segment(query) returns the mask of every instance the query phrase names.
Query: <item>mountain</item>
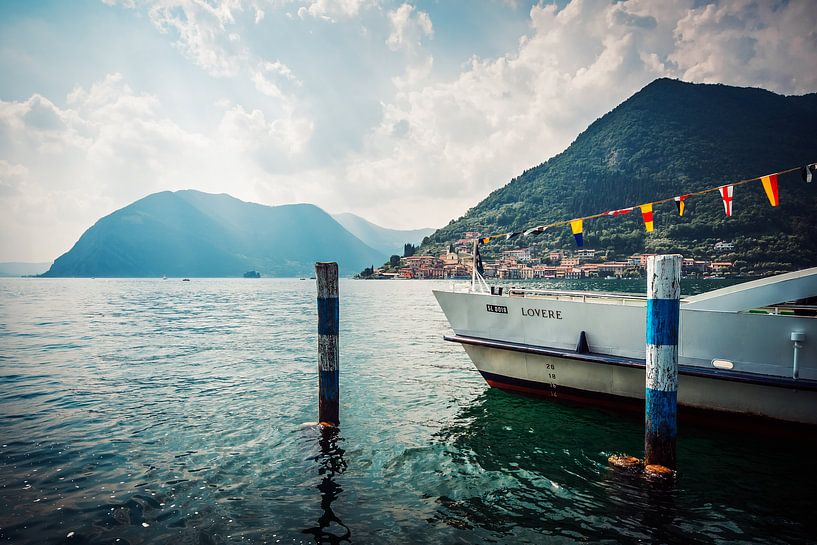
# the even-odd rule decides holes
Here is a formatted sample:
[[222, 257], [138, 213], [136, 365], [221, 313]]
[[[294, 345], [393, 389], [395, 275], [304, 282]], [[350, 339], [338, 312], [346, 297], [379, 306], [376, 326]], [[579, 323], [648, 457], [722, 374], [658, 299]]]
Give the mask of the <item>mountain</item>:
[[[436, 251], [470, 231], [500, 233], [649, 202], [747, 178], [751, 178], [817, 161], [817, 94], [782, 96], [762, 89], [688, 83], [659, 78], [589, 126], [565, 151], [526, 171], [473, 207], [467, 214], [434, 233], [421, 251]], [[585, 221], [585, 246], [606, 251], [608, 255], [625, 256], [634, 252], [677, 252], [690, 257], [733, 260], [739, 272], [752, 273], [817, 265], [817, 184], [806, 185], [797, 173], [779, 177], [780, 206], [771, 208], [759, 182], [734, 188], [733, 217], [725, 217], [719, 193], [689, 197], [684, 217], [679, 217], [673, 202], [655, 207], [655, 232], [646, 234], [639, 211], [626, 216]], [[491, 243], [484, 248], [489, 255], [507, 246], [522, 247], [535, 243], [548, 248], [574, 248], [569, 227], [559, 227], [536, 237], [517, 237], [508, 245]], [[734, 242], [734, 252], [715, 255], [713, 245], [720, 240]]]
[[25, 276], [38, 275], [48, 270], [51, 265], [51, 262], [44, 263], [12, 262], [0, 263], [0, 277], [6, 277]]
[[338, 261], [341, 274], [350, 274], [366, 266], [383, 261], [386, 256], [363, 243], [317, 206], [302, 204], [271, 207], [242, 201], [225, 194], [211, 194], [190, 190], [152, 194], [102, 218], [84, 233], [70, 251], [58, 258], [44, 276], [150, 277], [163, 276], [235, 277], [254, 269], [266, 276], [301, 276], [313, 274], [314, 261]]
[[425, 237], [433, 233], [436, 229], [430, 228], [407, 230], [390, 229], [379, 226], [351, 213], [333, 214], [334, 219], [350, 232], [366, 244], [387, 255], [403, 255], [404, 246], [407, 242], [418, 246]]

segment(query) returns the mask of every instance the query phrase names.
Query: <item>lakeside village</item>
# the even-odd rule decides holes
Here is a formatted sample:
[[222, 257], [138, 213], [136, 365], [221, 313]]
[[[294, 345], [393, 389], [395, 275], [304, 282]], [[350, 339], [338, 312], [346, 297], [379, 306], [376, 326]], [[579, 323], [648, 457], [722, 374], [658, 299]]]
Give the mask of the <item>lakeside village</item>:
[[[483, 261], [483, 276], [487, 279], [532, 279], [555, 278], [577, 279], [584, 278], [637, 278], [645, 275], [647, 257], [655, 254], [634, 254], [623, 260], [608, 260], [609, 256], [600, 251], [589, 249], [578, 249], [574, 252], [544, 249], [538, 251], [530, 248], [504, 250], [497, 261]], [[474, 238], [481, 236], [479, 232], [466, 232], [464, 237], [449, 247], [449, 251], [440, 255], [413, 255], [414, 247], [407, 243], [404, 257], [392, 256], [389, 262], [382, 267], [365, 269], [355, 278], [368, 279], [433, 279], [470, 278], [473, 262], [472, 246]], [[734, 272], [732, 262], [684, 258], [682, 273], [685, 277], [718, 278], [731, 276]], [[713, 246], [714, 252], [727, 252], [733, 250], [733, 243], [720, 241]]]

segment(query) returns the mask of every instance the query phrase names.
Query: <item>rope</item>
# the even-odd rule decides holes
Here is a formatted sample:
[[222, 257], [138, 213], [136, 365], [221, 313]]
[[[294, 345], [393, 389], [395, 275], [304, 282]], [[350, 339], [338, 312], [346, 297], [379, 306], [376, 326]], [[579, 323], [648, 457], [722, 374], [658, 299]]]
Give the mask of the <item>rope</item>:
[[[765, 177], [778, 176], [801, 170], [804, 167], [793, 167], [781, 171], [761, 176], [741, 180], [731, 183], [723, 184], [695, 192], [679, 195], [687, 198], [717, 191], [722, 187], [731, 186], [739, 186], [760, 180]], [[609, 216], [608, 211], [581, 217], [574, 218], [570, 220], [563, 220], [544, 225], [533, 227], [533, 229], [541, 229], [540, 232], [556, 227], [570, 225], [571, 222], [595, 219]], [[675, 196], [667, 198], [664, 198], [647, 203], [630, 207], [623, 208], [618, 210], [623, 210], [629, 208], [635, 209], [645, 205], [659, 205], [674, 201]], [[503, 237], [512, 233], [501, 233], [477, 238], [484, 243], [487, 238], [489, 243], [491, 239]], [[522, 235], [529, 229], [524, 229], [516, 233]], [[810, 164], [805, 167], [809, 169]]]

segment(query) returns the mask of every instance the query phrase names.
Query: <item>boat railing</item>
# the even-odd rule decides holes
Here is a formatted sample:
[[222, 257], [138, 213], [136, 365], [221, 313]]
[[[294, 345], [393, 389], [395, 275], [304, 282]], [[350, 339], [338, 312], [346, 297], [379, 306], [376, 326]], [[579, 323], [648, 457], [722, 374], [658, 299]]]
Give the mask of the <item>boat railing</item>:
[[811, 317], [817, 316], [817, 305], [785, 304], [780, 304], [748, 310], [749, 313], [774, 315], [793, 315]]
[[633, 294], [559, 290], [536, 289], [522, 288], [509, 288], [507, 291], [508, 296], [513, 297], [542, 298], [559, 300], [563, 300], [587, 302], [589, 301], [624, 304], [634, 304], [639, 305], [646, 304], [647, 295]]

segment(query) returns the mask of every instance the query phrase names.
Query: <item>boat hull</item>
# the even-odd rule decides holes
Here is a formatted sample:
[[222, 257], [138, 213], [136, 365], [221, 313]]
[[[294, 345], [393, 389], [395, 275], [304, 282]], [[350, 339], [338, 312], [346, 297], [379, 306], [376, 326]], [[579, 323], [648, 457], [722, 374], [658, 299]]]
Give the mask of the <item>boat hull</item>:
[[[462, 342], [465, 351], [490, 386], [528, 394], [612, 406], [642, 401], [645, 395], [645, 372], [643, 364], [618, 362], [604, 363], [596, 360], [583, 360], [579, 355], [567, 357], [529, 353], [520, 350], [488, 346]], [[741, 381], [713, 376], [702, 376], [681, 372], [679, 376], [678, 405], [682, 407], [738, 414], [743, 416], [752, 415], [817, 426], [817, 390], [791, 388], [783, 384], [763, 383], [759, 381]], [[456, 343], [462, 340], [451, 337]]]

